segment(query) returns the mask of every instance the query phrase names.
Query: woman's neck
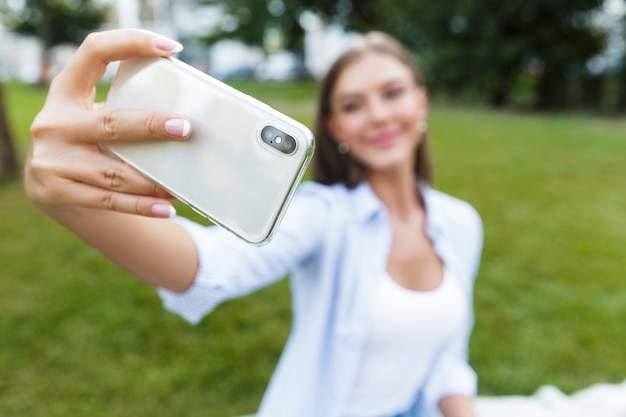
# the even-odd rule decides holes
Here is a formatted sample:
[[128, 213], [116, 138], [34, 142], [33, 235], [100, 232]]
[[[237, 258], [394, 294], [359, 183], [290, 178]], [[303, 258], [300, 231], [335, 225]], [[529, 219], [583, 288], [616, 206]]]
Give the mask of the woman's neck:
[[423, 203], [419, 188], [416, 183], [416, 179], [412, 171], [397, 171], [386, 173], [373, 173], [367, 176], [367, 180], [373, 191], [383, 203], [386, 207], [392, 219], [396, 219], [401, 221], [410, 219], [414, 215], [423, 211]]

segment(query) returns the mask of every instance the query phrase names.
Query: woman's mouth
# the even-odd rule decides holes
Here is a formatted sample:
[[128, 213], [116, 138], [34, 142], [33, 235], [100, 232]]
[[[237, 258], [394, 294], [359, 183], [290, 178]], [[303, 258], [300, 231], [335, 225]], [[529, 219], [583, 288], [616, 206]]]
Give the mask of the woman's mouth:
[[386, 147], [391, 145], [396, 142], [397, 138], [400, 136], [398, 131], [392, 131], [391, 132], [387, 132], [380, 134], [374, 135], [369, 138], [368, 143], [376, 147]]

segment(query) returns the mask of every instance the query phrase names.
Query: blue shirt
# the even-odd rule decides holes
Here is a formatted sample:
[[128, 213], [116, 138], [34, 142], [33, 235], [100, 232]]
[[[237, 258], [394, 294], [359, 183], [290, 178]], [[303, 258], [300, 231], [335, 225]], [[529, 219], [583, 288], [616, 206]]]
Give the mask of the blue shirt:
[[[258, 412], [257, 417], [338, 417], [338, 410], [353, 384], [367, 341], [370, 308], [376, 281], [385, 271], [392, 240], [392, 228], [385, 208], [366, 182], [351, 190], [340, 184], [329, 186], [307, 182], [299, 188], [273, 240], [264, 247], [251, 246], [217, 227], [205, 227], [184, 219], [178, 219], [192, 237], [199, 253], [199, 269], [195, 281], [185, 293], [177, 293], [159, 289], [165, 307], [195, 324], [224, 300], [247, 294], [290, 273], [293, 310], [292, 330]], [[444, 396], [452, 394], [475, 395], [477, 377], [467, 362], [468, 344], [473, 322], [471, 307], [473, 282], [479, 265], [483, 237], [481, 219], [469, 204], [423, 185], [421, 189], [426, 209], [426, 231], [445, 267], [451, 269], [468, 295], [469, 307], [463, 329], [441, 346], [407, 416], [424, 416]]]

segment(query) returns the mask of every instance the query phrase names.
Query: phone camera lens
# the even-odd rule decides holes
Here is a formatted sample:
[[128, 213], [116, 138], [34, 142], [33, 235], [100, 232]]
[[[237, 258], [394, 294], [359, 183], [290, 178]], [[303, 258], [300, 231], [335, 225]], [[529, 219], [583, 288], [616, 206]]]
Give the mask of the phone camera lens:
[[267, 126], [263, 128], [262, 133], [262, 137], [264, 141], [269, 143], [269, 141], [271, 141], [274, 135], [274, 132], [272, 128], [273, 127]]
[[286, 153], [290, 154], [291, 153], [295, 150], [295, 145], [296, 145], [295, 141], [291, 136], [287, 136], [285, 141], [284, 142], [284, 146]]
[[276, 128], [272, 126], [265, 126], [261, 131], [261, 138], [264, 143], [281, 152], [288, 155], [293, 154], [296, 148], [296, 143], [295, 139], [291, 136]]

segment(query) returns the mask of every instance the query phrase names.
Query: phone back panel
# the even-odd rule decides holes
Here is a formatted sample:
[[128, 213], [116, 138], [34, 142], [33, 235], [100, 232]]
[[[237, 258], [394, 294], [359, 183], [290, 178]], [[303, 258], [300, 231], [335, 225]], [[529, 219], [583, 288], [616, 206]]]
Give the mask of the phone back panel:
[[[192, 124], [192, 135], [187, 141], [150, 141], [118, 143], [105, 146], [116, 155], [158, 183], [178, 198], [215, 223], [229, 230], [250, 243], [262, 244], [269, 240], [279, 224], [293, 193], [312, 157], [314, 145], [313, 135], [305, 126], [272, 109], [268, 106], [175, 59], [139, 57], [122, 62], [107, 98], [106, 107], [114, 109], [127, 109], [134, 108], [166, 111], [188, 117]], [[269, 124], [292, 136], [296, 143], [296, 151], [288, 155], [263, 143], [260, 131]]]

